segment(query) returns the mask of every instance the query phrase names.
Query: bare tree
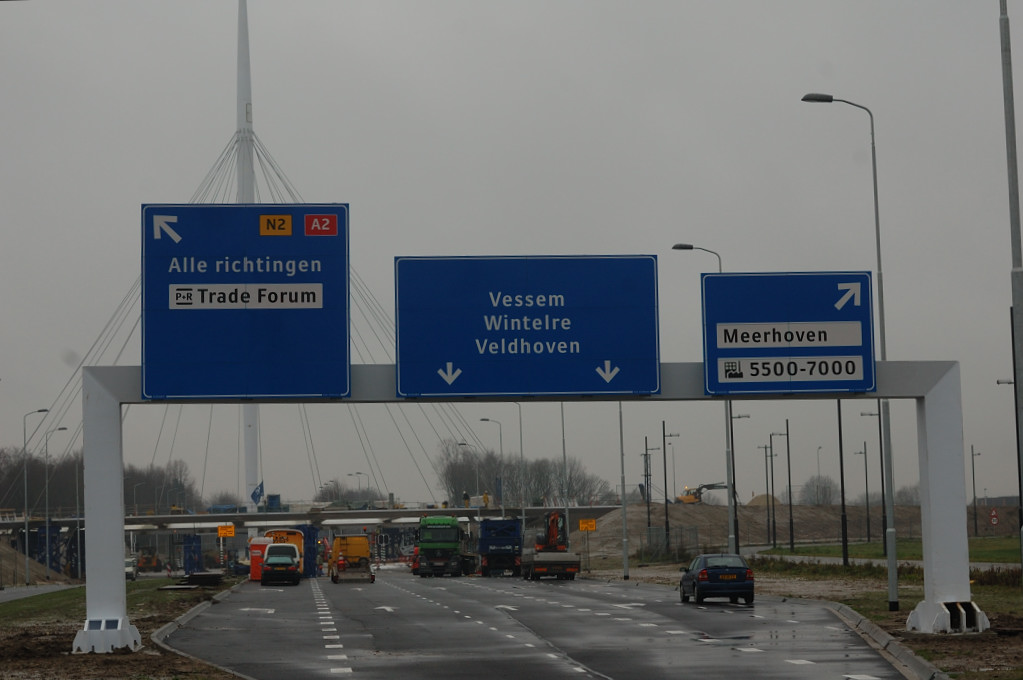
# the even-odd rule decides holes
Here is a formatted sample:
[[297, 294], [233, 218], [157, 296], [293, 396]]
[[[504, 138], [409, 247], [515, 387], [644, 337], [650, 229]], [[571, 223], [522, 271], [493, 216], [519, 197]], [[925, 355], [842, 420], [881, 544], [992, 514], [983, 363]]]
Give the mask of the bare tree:
[[905, 486], [899, 488], [894, 495], [894, 502], [896, 505], [909, 506], [920, 506], [920, 500], [919, 485]]
[[[560, 458], [531, 460], [523, 463], [518, 455], [506, 455], [504, 459], [492, 450], [482, 450], [447, 440], [441, 443], [440, 452], [435, 461], [441, 484], [453, 505], [460, 505], [463, 494], [474, 496], [486, 492], [496, 503], [518, 504], [521, 495], [529, 505], [557, 505], [565, 502], [566, 494], [570, 503], [579, 505], [609, 502], [614, 496], [614, 489], [607, 481], [587, 473], [584, 465], [575, 458], [567, 458], [567, 475], [565, 461]], [[499, 487], [503, 492], [503, 499], [498, 497]]]
[[831, 477], [825, 475], [815, 476], [810, 477], [803, 485], [798, 495], [798, 503], [802, 505], [830, 505], [834, 504], [839, 495], [838, 486]]

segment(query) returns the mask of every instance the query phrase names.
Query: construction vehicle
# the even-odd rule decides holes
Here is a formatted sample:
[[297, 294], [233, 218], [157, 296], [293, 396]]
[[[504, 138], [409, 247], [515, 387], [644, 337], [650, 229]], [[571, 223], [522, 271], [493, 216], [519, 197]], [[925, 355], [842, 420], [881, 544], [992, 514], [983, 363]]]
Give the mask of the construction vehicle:
[[478, 557], [479, 569], [482, 576], [488, 576], [509, 571], [514, 576], [519, 576], [521, 572], [522, 538], [522, 524], [519, 519], [507, 518], [487, 518], [481, 520], [475, 530], [475, 550]]
[[580, 555], [568, 551], [568, 529], [565, 516], [561, 511], [552, 511], [544, 514], [544, 522], [542, 531], [536, 534], [533, 546], [523, 548], [521, 559], [521, 573], [524, 579], [536, 581], [545, 576], [553, 576], [559, 579], [573, 580], [580, 569]]
[[333, 583], [361, 581], [375, 582], [375, 574], [370, 563], [370, 541], [368, 535], [352, 535], [348, 536], [338, 536], [334, 538], [328, 560], [328, 574]]
[[416, 571], [420, 577], [449, 575], [458, 576], [463, 573], [461, 543], [465, 533], [461, 528], [457, 518], [452, 516], [421, 517], [417, 534], [418, 560]]
[[140, 572], [158, 572], [163, 570], [165, 566], [153, 548], [141, 548], [137, 556], [137, 567]]
[[682, 494], [678, 495], [676, 500], [684, 504], [697, 504], [703, 502], [703, 492], [711, 490], [726, 489], [728, 485], [723, 482], [716, 483], [702, 484], [692, 488], [685, 486]]

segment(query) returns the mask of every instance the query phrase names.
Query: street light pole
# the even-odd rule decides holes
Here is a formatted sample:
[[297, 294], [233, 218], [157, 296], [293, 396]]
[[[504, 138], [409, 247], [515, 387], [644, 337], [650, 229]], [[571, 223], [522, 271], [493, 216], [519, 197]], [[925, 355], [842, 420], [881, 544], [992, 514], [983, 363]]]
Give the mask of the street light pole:
[[973, 514], [974, 534], [976, 538], [979, 534], [977, 510], [977, 498], [976, 489], [975, 466], [975, 458], [982, 454], [974, 451], [974, 445], [971, 444], [971, 465], [972, 481], [973, 503]]
[[500, 479], [500, 485], [496, 492], [498, 497], [497, 500], [499, 507], [503, 508], [503, 484], [504, 486], [503, 469], [504, 458], [503, 453], [503, 428], [501, 423], [495, 419], [483, 417], [479, 421], [486, 422], [491, 422], [496, 424], [499, 429], [499, 452], [500, 458], [499, 469], [501, 470]]
[[648, 442], [648, 437], [644, 436], [644, 471], [645, 493], [644, 493], [647, 509], [647, 539], [649, 542], [649, 531], [651, 527], [651, 479], [649, 459], [650, 452], [658, 450], [659, 447], [649, 447]]
[[520, 506], [522, 519], [521, 520], [521, 527], [522, 535], [525, 536], [526, 526], [526, 513], [525, 472], [523, 434], [522, 405], [517, 402], [511, 402], [517, 407], [518, 411], [519, 438], [520, 458], [519, 483]]
[[772, 520], [773, 527], [772, 538], [772, 543], [773, 547], [777, 548], [777, 524], [775, 502], [775, 488], [773, 462], [775, 455], [773, 448], [773, 436], [787, 436], [786, 433], [770, 433], [769, 442], [771, 450], [771, 498]]
[[[725, 399], [726, 470], [726, 480], [728, 496], [729, 538], [728, 536], [729, 552], [738, 553], [738, 524], [735, 500], [735, 468], [732, 423], [732, 404], [730, 399]], [[709, 253], [716, 257], [718, 262], [718, 274], [723, 272], [722, 259], [719, 253], [713, 250], [687, 243], [678, 243], [672, 246], [672, 250], [697, 250]]]
[[[888, 514], [885, 501], [886, 495], [886, 486], [884, 474], [884, 459], [883, 452], [880, 445], [883, 434], [881, 430], [880, 410], [877, 412], [861, 412], [860, 416], [866, 416], [879, 417], [878, 425], [879, 429], [879, 462], [881, 474], [880, 476], [881, 486], [881, 495], [882, 501], [881, 505], [882, 517], [882, 527], [886, 527]], [[882, 539], [883, 554], [887, 556], [887, 543]]]
[[869, 484], [868, 467], [866, 441], [863, 442], [864, 446], [862, 451], [854, 452], [854, 455], [863, 455], [864, 459], [865, 489], [866, 532], [866, 540], [869, 544], [871, 540], [870, 527], [870, 513], [869, 490]]
[[[881, 452], [886, 483], [886, 493], [884, 501], [887, 516], [886, 535], [886, 545], [888, 573], [889, 611], [899, 611], [896, 552], [895, 548], [896, 536], [894, 516], [893, 467], [891, 444], [891, 426], [889, 401], [883, 398], [880, 403], [882, 437]], [[882, 362], [886, 361], [886, 333], [881, 240], [879, 213], [877, 170], [874, 118], [871, 110], [865, 106], [827, 94], [809, 93], [803, 97], [801, 101], [823, 103], [841, 102], [862, 110], [868, 113], [870, 128], [873, 193], [877, 271], [879, 342], [879, 357]]]
[[668, 493], [667, 460], [667, 446], [669, 437], [678, 437], [679, 433], [667, 433], [666, 428], [666, 422], [662, 419], [662, 456], [664, 471], [664, 488], [665, 510], [665, 549], [667, 552], [670, 548], [669, 504]]
[[837, 410], [838, 447], [839, 455], [841, 510], [840, 516], [842, 549], [843, 567], [849, 567], [848, 544], [848, 525], [845, 498], [844, 459], [843, 426], [841, 406], [841, 400], [836, 400]]
[[817, 462], [817, 481], [815, 487], [815, 495], [816, 505], [820, 505], [820, 489], [821, 481], [820, 458], [820, 453], [823, 446], [818, 446], [816, 454]]
[[51, 566], [51, 539], [49, 510], [48, 491], [48, 480], [49, 476], [48, 461], [48, 440], [50, 435], [56, 431], [66, 431], [67, 427], [59, 427], [48, 430], [44, 434], [44, 495], [45, 499], [44, 503], [45, 511], [44, 520], [46, 548], [45, 547], [46, 569], [45, 577], [49, 581], [49, 573]]
[[738, 494], [735, 488], [735, 453], [734, 420], [751, 418], [749, 414], [733, 414], [730, 401], [726, 401], [726, 414], [728, 414], [728, 430], [727, 437], [728, 447], [726, 467], [726, 473], [732, 477], [728, 488], [729, 496], [728, 502], [730, 506], [730, 522], [734, 539], [729, 545], [730, 553], [739, 554], [739, 540], [740, 536], [737, 507]]
[[346, 476], [354, 476], [357, 480], [357, 495], [361, 497], [361, 480], [362, 476], [367, 476], [360, 471], [352, 473], [346, 473]]
[[470, 449], [475, 459], [476, 481], [475, 495], [479, 497], [479, 466], [480, 458], [478, 449], [474, 445], [464, 442], [460, 442], [459, 445]]
[[139, 513], [138, 509], [137, 496], [137, 488], [145, 483], [143, 482], [133, 484], [132, 492], [134, 511], [136, 517]]
[[[48, 409], [36, 409], [28, 413], [23, 416], [23, 429], [24, 495], [24, 536], [25, 558], [25, 586], [30, 585], [30, 578], [29, 571], [30, 567], [29, 548], [29, 520], [28, 487], [27, 419], [30, 415], [41, 413], [47, 413]], [[36, 428], [38, 431], [39, 424]]]
[[790, 553], [794, 553], [794, 532], [793, 509], [793, 494], [791, 472], [791, 455], [790, 438], [789, 419], [786, 419], [786, 448], [787, 470], [789, 525], [789, 541]]
[[[764, 450], [765, 462], [765, 494], [770, 494], [770, 485], [768, 473], [768, 457], [774, 454], [770, 452], [770, 445], [759, 445], [756, 447]], [[771, 512], [770, 505], [765, 498], [766, 518], [766, 543], [771, 543]]]
[[[1014, 397], [1014, 409], [1016, 434], [1017, 481], [1019, 492], [1023, 496], [1023, 402], [1020, 392], [1023, 387], [1023, 312], [1023, 256], [1023, 245], [1021, 241], [1019, 188], [1017, 160], [1017, 141], [1016, 137], [1010, 31], [1006, 0], [1000, 0], [1000, 10], [999, 25], [1002, 73], [1003, 100], [1009, 203], [1009, 219], [1012, 266], [1010, 274], [1011, 299], [1010, 316], [1013, 374], [1015, 378]], [[1023, 539], [1023, 503], [1018, 510], [1018, 524], [1021, 539]], [[1023, 555], [1023, 540], [1020, 541], [1021, 555]]]

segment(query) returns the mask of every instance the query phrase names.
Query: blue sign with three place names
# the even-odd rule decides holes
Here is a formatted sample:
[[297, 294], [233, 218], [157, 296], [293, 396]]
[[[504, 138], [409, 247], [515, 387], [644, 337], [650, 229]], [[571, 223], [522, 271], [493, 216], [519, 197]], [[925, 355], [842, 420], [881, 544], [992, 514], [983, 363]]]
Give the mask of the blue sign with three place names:
[[702, 280], [704, 331], [705, 386], [708, 394], [828, 392], [871, 392], [876, 391], [870, 273], [865, 271], [825, 272], [704, 274]]
[[142, 205], [142, 399], [187, 399], [342, 397], [350, 395], [348, 204], [170, 205]]
[[626, 256], [401, 257], [395, 258], [397, 383], [399, 397], [510, 395], [649, 394], [660, 390], [656, 255]]

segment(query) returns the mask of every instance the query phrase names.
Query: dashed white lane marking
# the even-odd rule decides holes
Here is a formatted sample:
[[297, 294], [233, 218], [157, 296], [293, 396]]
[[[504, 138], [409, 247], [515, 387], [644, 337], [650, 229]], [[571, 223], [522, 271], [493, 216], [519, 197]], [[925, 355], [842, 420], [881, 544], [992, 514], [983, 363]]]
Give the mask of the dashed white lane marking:
[[752, 647], [736, 647], [735, 650], [742, 652], [763, 652], [764, 650], [758, 648]]
[[[318, 622], [321, 627], [321, 633], [336, 633], [337, 629], [334, 625], [333, 616], [329, 613], [329, 607], [322, 596], [318, 595], [316, 598], [317, 606]], [[349, 674], [353, 673], [353, 669], [349, 666], [343, 667], [332, 667], [328, 669], [331, 674]], [[327, 661], [343, 661], [348, 659], [347, 655], [342, 654], [327, 655]], [[340, 643], [324, 643], [324, 649], [343, 649], [344, 645]], [[341, 635], [335, 634], [322, 635], [323, 640], [339, 640]], [[318, 590], [319, 584], [314, 582], [313, 587]]]
[[785, 661], [792, 664], [799, 665], [813, 665], [816, 663], [810, 660], [800, 659], [786, 659]]

